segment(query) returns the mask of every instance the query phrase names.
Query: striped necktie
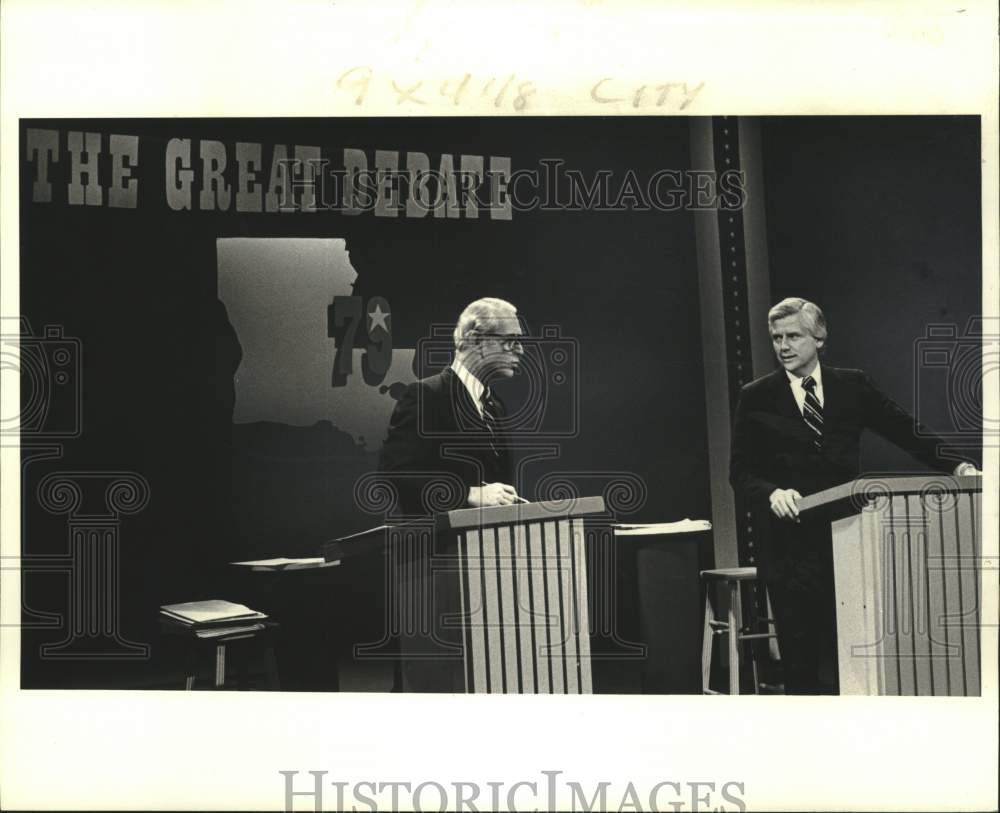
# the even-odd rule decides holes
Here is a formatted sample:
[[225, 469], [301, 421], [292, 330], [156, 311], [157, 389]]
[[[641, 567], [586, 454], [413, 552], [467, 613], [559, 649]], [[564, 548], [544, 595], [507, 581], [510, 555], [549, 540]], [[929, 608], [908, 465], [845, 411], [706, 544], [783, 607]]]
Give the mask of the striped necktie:
[[496, 442], [498, 414], [498, 407], [491, 390], [487, 387], [483, 392], [481, 398], [482, 417], [486, 428], [489, 434], [489, 443], [494, 456], [499, 457], [499, 451]]
[[810, 376], [806, 376], [802, 381], [802, 386], [806, 393], [803, 408], [803, 418], [805, 422], [815, 434], [814, 444], [818, 451], [822, 449], [823, 426], [824, 422], [823, 415], [823, 409], [815, 393], [816, 381]]

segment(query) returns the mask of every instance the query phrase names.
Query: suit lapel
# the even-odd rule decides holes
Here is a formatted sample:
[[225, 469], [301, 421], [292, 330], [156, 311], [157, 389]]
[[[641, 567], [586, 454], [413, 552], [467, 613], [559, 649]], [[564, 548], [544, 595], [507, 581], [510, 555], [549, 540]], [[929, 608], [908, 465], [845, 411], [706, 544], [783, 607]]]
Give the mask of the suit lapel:
[[771, 389], [774, 400], [775, 411], [779, 414], [789, 418], [795, 418], [802, 421], [801, 414], [797, 404], [788, 378], [783, 368], [779, 368], [772, 375]]
[[441, 373], [446, 385], [444, 389], [448, 394], [451, 408], [454, 416], [456, 427], [463, 431], [471, 429], [484, 430], [485, 426], [479, 414], [478, 409], [466, 387], [456, 373], [449, 367]]
[[805, 444], [812, 445], [814, 437], [812, 429], [806, 423], [798, 406], [790, 383], [784, 369], [778, 369], [773, 374], [771, 382], [772, 407], [786, 436], [797, 444]]
[[842, 379], [840, 378], [836, 369], [824, 366], [822, 372], [823, 396], [824, 396], [823, 409], [824, 422], [829, 421], [831, 417], [836, 415], [842, 401]]

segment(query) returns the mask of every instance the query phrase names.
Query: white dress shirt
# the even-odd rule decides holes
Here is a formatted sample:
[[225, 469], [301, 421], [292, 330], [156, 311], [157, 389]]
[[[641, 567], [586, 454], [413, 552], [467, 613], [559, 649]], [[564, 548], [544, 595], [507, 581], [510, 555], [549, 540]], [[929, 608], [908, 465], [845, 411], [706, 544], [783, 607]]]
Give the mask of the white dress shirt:
[[482, 402], [482, 396], [485, 391], [484, 385], [456, 358], [450, 367], [454, 371], [469, 393], [480, 417], [483, 415]]
[[[804, 412], [804, 406], [806, 395], [806, 391], [802, 385], [804, 378], [797, 376], [786, 370], [792, 391], [799, 409], [800, 413]], [[811, 375], [816, 383], [814, 394], [822, 407], [824, 404], [824, 399], [821, 368], [818, 362]]]

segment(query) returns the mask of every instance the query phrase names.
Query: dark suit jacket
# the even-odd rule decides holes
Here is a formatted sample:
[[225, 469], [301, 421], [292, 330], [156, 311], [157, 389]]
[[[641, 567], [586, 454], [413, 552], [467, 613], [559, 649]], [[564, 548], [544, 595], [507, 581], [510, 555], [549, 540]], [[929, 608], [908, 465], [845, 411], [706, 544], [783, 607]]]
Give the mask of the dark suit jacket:
[[[398, 512], [409, 515], [422, 515], [466, 507], [469, 488], [485, 482], [502, 482], [514, 485], [510, 455], [502, 432], [497, 433], [495, 445], [501, 452], [497, 457], [489, 446], [489, 434], [468, 391], [454, 371], [449, 368], [440, 373], [409, 385], [397, 403], [391, 418], [388, 434], [380, 456], [379, 469], [393, 485], [399, 494]], [[494, 395], [501, 421], [505, 413], [502, 402]]]
[[885, 437], [933, 469], [952, 471], [959, 461], [940, 456], [941, 439], [930, 435], [901, 407], [878, 390], [864, 371], [822, 366], [824, 430], [822, 451], [815, 449], [812, 431], [804, 422], [783, 368], [743, 386], [736, 411], [730, 459], [730, 481], [737, 494], [743, 496], [754, 511], [762, 545], [761, 565], [764, 577], [776, 576], [774, 568], [795, 548], [804, 545], [798, 525], [772, 517], [768, 498], [775, 489], [794, 488], [804, 496], [858, 478], [860, 469], [860, 441], [863, 430], [869, 429]]

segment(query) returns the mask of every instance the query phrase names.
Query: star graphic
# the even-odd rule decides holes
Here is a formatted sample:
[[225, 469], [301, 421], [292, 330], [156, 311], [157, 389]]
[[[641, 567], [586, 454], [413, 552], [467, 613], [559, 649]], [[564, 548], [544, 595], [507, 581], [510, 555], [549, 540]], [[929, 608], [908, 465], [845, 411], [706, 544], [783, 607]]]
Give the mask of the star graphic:
[[387, 321], [391, 314], [382, 311], [380, 305], [376, 304], [374, 309], [367, 314], [371, 320], [369, 329], [369, 333], [373, 332], [376, 326], [381, 327], [385, 332], [389, 332]]

